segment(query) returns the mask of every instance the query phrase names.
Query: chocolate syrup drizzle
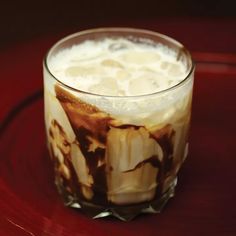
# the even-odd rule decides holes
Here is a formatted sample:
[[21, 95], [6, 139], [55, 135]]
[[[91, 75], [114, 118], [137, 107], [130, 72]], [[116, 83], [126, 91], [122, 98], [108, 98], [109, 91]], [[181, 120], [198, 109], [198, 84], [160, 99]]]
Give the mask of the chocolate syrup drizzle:
[[[163, 159], [160, 161], [158, 156], [155, 155], [137, 164], [133, 169], [126, 171], [127, 172], [133, 171], [148, 163], [150, 163], [153, 167], [158, 168], [158, 172], [156, 180], [158, 184], [156, 190], [155, 198], [160, 197], [163, 193], [163, 184], [165, 179], [169, 174], [173, 168], [173, 143], [175, 132], [170, 125], [167, 125], [163, 128], [152, 133], [143, 126], [139, 126], [128, 124], [117, 126], [112, 125], [113, 118], [108, 114], [100, 110], [96, 107], [80, 100], [58, 85], [55, 85], [56, 96], [63, 108], [69, 120], [76, 137], [80, 149], [85, 158], [89, 173], [92, 176], [94, 181], [91, 187], [94, 194], [90, 201], [95, 204], [112, 205], [112, 203], [107, 200], [107, 188], [105, 155], [106, 151], [107, 135], [108, 131], [113, 127], [120, 129], [133, 129], [137, 130], [141, 128], [145, 128], [149, 132], [150, 138], [154, 139], [160, 146], [163, 152]], [[62, 188], [69, 190], [69, 192], [65, 191], [64, 194], [70, 194], [75, 195], [79, 199], [86, 200], [80, 190], [80, 185], [71, 161], [71, 157], [67, 154], [63, 153], [66, 167], [67, 166], [71, 173], [71, 179], [69, 180], [62, 177], [63, 181]], [[98, 144], [95, 150], [91, 151], [90, 149], [91, 141], [92, 137]], [[58, 122], [56, 124], [59, 128], [62, 135], [66, 135], [62, 127]], [[53, 160], [55, 164], [56, 168], [55, 172], [59, 175], [57, 170], [58, 166], [57, 158], [54, 157]], [[51, 153], [53, 157], [54, 155], [53, 151], [51, 147]], [[65, 142], [65, 145], [70, 145]]]

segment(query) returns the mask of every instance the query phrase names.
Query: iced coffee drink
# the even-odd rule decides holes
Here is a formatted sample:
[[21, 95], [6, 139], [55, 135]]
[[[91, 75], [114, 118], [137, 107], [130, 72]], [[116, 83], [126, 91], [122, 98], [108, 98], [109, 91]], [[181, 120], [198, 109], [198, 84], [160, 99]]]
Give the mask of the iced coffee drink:
[[177, 178], [177, 174], [188, 152], [188, 135], [190, 119], [193, 78], [193, 65], [188, 51], [179, 43], [163, 35], [148, 31], [123, 28], [106, 28], [81, 32], [70, 36], [58, 42], [49, 52], [44, 62], [44, 86], [46, 131], [50, 156], [54, 165], [55, 183], [66, 205], [79, 208], [93, 217], [102, 217], [112, 215], [124, 220], [129, 220], [141, 212], [159, 212], [169, 198], [173, 196]]

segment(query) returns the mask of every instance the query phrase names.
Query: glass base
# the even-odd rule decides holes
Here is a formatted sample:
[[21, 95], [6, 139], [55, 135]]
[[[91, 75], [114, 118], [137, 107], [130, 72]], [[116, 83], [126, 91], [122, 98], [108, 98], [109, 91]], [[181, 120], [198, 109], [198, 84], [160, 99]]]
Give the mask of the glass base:
[[163, 208], [169, 199], [173, 197], [175, 193], [175, 187], [177, 183], [177, 177], [171, 182], [170, 186], [166, 192], [162, 194], [162, 196], [154, 200], [145, 203], [126, 206], [114, 206], [108, 207], [100, 205], [92, 204], [94, 203], [82, 201], [75, 197], [71, 195], [66, 194], [59, 184], [56, 183], [59, 193], [63, 196], [65, 205], [73, 208], [80, 209], [84, 213], [93, 219], [106, 217], [109, 216], [113, 216], [123, 221], [130, 221], [138, 215], [142, 213], [160, 213]]

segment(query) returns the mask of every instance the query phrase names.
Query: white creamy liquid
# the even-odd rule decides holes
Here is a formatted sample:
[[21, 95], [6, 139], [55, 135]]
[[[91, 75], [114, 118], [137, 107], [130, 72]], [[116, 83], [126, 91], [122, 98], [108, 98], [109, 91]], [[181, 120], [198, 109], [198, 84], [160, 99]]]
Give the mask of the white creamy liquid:
[[82, 43], [63, 50], [50, 57], [48, 62], [49, 68], [54, 76], [63, 83], [76, 89], [88, 92], [102, 95], [121, 96], [129, 96], [149, 94], [164, 90], [177, 84], [183, 80], [186, 76], [186, 67], [181, 61], [177, 60], [177, 56], [175, 52], [160, 44], [157, 45], [141, 43], [136, 43], [130, 40], [123, 38], [113, 39], [108, 38], [98, 41], [94, 41], [88, 40]]
[[[119, 39], [108, 38], [98, 41], [89, 40], [66, 49], [62, 49], [56, 54], [50, 53], [46, 63], [50, 71], [59, 81], [75, 89], [92, 93], [93, 95], [79, 92], [61, 85], [49, 74], [47, 68], [44, 69], [45, 87], [45, 117], [47, 134], [52, 156], [56, 163], [58, 182], [62, 189], [72, 187], [66, 182], [65, 186], [60, 182], [64, 177], [68, 181], [72, 181], [72, 173], [76, 172], [77, 178], [73, 183], [73, 187], [78, 189], [87, 201], [93, 203], [99, 195], [99, 191], [105, 193], [104, 201], [117, 205], [135, 204], [154, 200], [157, 188], [162, 184], [162, 194], [175, 185], [175, 177], [187, 153], [187, 136], [189, 127], [192, 89], [192, 77], [175, 89], [160, 93], [156, 92], [165, 90], [176, 85], [185, 79], [188, 73], [188, 66], [178, 58], [177, 52], [163, 45], [143, 41], [137, 42], [133, 39], [117, 38]], [[107, 186], [96, 185], [98, 180], [90, 170], [94, 167], [89, 160], [95, 160], [95, 154], [100, 158], [95, 167], [105, 166], [104, 173], [106, 180]], [[167, 172], [164, 167], [169, 159], [173, 159], [171, 167]], [[149, 158], [157, 160], [161, 165], [153, 165]], [[164, 179], [158, 177], [159, 173], [163, 173]], [[100, 156], [100, 150], [104, 150], [104, 155]], [[84, 138], [89, 145], [84, 145], [83, 140]], [[147, 96], [136, 96], [136, 95], [152, 94]], [[78, 194], [71, 188], [72, 194]], [[105, 95], [111, 96], [99, 96], [93, 94]], [[80, 138], [86, 130], [83, 139]], [[67, 165], [70, 160], [72, 165]], [[98, 137], [106, 137], [104, 140]], [[81, 186], [76, 185], [77, 181]]]

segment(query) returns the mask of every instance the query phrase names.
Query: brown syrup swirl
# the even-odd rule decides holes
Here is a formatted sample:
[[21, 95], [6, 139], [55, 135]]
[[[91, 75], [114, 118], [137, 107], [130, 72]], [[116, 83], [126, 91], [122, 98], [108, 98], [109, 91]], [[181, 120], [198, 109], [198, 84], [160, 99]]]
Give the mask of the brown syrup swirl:
[[[129, 173], [143, 167], [145, 165], [150, 164], [153, 168], [158, 169], [156, 180], [157, 185], [156, 190], [155, 197], [160, 197], [162, 193], [164, 180], [170, 174], [173, 167], [173, 144], [175, 136], [175, 132], [170, 125], [154, 131], [149, 131], [146, 127], [129, 124], [123, 124], [118, 126], [114, 126], [114, 119], [109, 114], [92, 105], [87, 103], [76, 97], [57, 84], [55, 87], [56, 96], [64, 110], [67, 116], [73, 130], [76, 136], [76, 141], [74, 142], [78, 147], [83, 155], [88, 169], [88, 173], [92, 178], [91, 185], [86, 187], [93, 191], [90, 199], [84, 195], [82, 188], [84, 184], [80, 182], [72, 163], [70, 150], [71, 146], [63, 129], [63, 124], [59, 124], [56, 120], [53, 120], [49, 131], [50, 137], [51, 154], [55, 166], [55, 170], [60, 187], [63, 191], [63, 195], [72, 195], [79, 199], [89, 201], [96, 204], [109, 205], [114, 204], [108, 200], [108, 172], [114, 172], [116, 167], [107, 164], [107, 140], [110, 129], [130, 130], [130, 132], [137, 132], [141, 129], [149, 133], [149, 138], [155, 141], [161, 148], [163, 155], [162, 159], [157, 155], [153, 155], [138, 163], [132, 168], [122, 173]], [[61, 154], [55, 153], [55, 145], [60, 150]], [[63, 155], [63, 161], [59, 161], [58, 155]]]
[[[63, 196], [65, 197], [68, 195], [73, 195], [77, 193], [77, 188], [78, 184], [77, 177], [71, 162], [70, 149], [70, 144], [67, 140], [66, 134], [63, 129], [61, 125], [55, 120], [52, 120], [51, 125], [49, 130], [50, 140], [50, 144], [49, 149], [54, 165], [54, 169], [56, 180], [56, 184], [61, 186], [60, 187], [60, 188], [63, 192]], [[61, 155], [61, 157], [58, 156]]]
[[150, 158], [143, 160], [145, 161], [140, 162], [132, 169], [125, 171], [127, 174], [127, 172], [131, 172], [139, 168], [140, 168], [147, 163], [150, 163], [153, 167], [158, 168], [162, 167], [161, 166], [161, 162], [159, 161], [157, 156], [151, 156]]

